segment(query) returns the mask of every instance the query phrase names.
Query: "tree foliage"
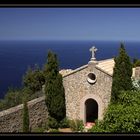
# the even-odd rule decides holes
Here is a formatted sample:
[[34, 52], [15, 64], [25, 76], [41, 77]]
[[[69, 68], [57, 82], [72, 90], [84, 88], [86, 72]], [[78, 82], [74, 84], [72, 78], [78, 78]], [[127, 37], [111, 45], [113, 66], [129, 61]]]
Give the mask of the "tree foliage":
[[107, 132], [120, 133], [124, 132], [125, 133], [129, 133], [134, 132], [132, 133], [140, 132], [140, 114], [139, 116], [140, 108], [140, 92], [138, 91], [122, 91], [118, 97], [120, 102], [116, 103], [110, 104], [104, 117], [103, 121], [98, 121], [94, 127], [89, 131], [94, 132]]
[[30, 131], [29, 128], [29, 115], [27, 103], [27, 99], [26, 98], [28, 97], [24, 97], [23, 102], [23, 132], [29, 132]]
[[65, 118], [66, 113], [65, 104], [65, 100], [64, 89], [62, 79], [62, 75], [60, 74], [59, 73], [57, 57], [53, 52], [49, 51], [48, 53], [47, 64], [46, 63], [44, 71], [46, 79], [45, 88], [46, 99], [46, 103], [50, 117], [54, 118], [59, 122], [63, 119]]
[[5, 109], [9, 109], [7, 108], [13, 107], [23, 102], [22, 101], [23, 94], [20, 89], [17, 89], [9, 88], [9, 91], [8, 89], [6, 96], [5, 94], [4, 99], [1, 99], [0, 102], [0, 111], [4, 110]]
[[131, 91], [123, 91], [119, 96], [120, 103], [116, 103], [110, 104], [104, 117], [104, 120], [102, 121], [98, 121], [94, 127], [89, 131], [94, 132], [109, 132], [118, 133], [125, 132], [123, 133], [132, 132], [139, 132], [140, 130], [140, 118], [139, 113], [140, 109], [140, 102], [139, 100], [140, 94], [139, 92]]
[[42, 89], [42, 86], [45, 82], [45, 78], [42, 70], [39, 70], [41, 69], [37, 66], [39, 65], [35, 65], [35, 68], [33, 69], [30, 68], [32, 67], [29, 67], [24, 77], [23, 78], [23, 83], [25, 87], [27, 87], [34, 92], [38, 91]]
[[140, 66], [140, 60], [135, 58], [133, 60], [133, 67], [137, 67]]
[[118, 97], [119, 94], [121, 90], [131, 90], [133, 86], [132, 87], [132, 82], [131, 78], [132, 74], [132, 65], [130, 61], [130, 59], [125, 50], [124, 45], [122, 42], [121, 45], [120, 49], [119, 54], [114, 60], [115, 60], [115, 64], [114, 68], [113, 77], [111, 97], [111, 101], [117, 101]]

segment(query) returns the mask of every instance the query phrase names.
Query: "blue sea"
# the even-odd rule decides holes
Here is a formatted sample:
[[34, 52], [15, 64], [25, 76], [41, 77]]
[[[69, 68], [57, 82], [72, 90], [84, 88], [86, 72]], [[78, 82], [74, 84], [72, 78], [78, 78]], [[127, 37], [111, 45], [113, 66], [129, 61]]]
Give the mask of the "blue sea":
[[[96, 59], [99, 60], [111, 58], [117, 55], [120, 46], [120, 42], [118, 41], [97, 41], [91, 40], [93, 41], [0, 41], [0, 94], [0, 98], [3, 98], [7, 91], [9, 87], [18, 88], [22, 87], [22, 78], [26, 71], [28, 67], [29, 66], [33, 67], [36, 63], [37, 64], [41, 67], [43, 67], [43, 64], [46, 63], [47, 59], [47, 54], [48, 50], [51, 50], [57, 54], [59, 62], [60, 69], [74, 69], [86, 64], [87, 64], [91, 57], [91, 52], [88, 50], [93, 46], [95, 46], [98, 50], [96, 53]], [[140, 42], [136, 42], [126, 41], [125, 44], [127, 53], [128, 53], [131, 58], [140, 58]]]

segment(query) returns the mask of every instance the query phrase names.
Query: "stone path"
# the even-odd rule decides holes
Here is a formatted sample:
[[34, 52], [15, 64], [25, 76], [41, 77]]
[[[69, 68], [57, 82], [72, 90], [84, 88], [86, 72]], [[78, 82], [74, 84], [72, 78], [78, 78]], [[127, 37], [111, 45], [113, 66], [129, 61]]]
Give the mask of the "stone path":
[[60, 129], [59, 127], [59, 132], [71, 132], [73, 131], [69, 128], [62, 128]]

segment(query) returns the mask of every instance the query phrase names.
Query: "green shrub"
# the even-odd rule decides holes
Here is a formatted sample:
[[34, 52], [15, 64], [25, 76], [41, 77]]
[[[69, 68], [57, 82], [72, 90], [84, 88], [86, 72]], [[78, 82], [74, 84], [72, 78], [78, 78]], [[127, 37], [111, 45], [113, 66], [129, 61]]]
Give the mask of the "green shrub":
[[22, 89], [17, 89], [9, 88], [9, 89], [6, 94], [3, 100], [2, 98], [0, 101], [0, 111], [7, 109], [11, 107], [13, 107], [17, 105], [22, 104], [22, 100], [23, 94], [21, 90]]
[[78, 131], [83, 132], [84, 128], [84, 125], [82, 120], [76, 120], [78, 119], [74, 120], [70, 120], [69, 123], [70, 127], [72, 130], [73, 131], [80, 132]]
[[65, 118], [60, 122], [59, 127], [62, 128], [68, 128], [69, 126], [69, 120], [66, 118]]
[[46, 124], [48, 128], [51, 128], [56, 129], [60, 126], [59, 125], [56, 119], [51, 117], [49, 117], [47, 123]]
[[104, 125], [103, 121], [100, 121], [96, 120], [95, 122], [96, 126], [95, 124], [90, 130], [89, 128], [88, 132], [94, 132], [92, 133], [97, 132], [105, 132], [104, 128], [103, 130], [104, 126], [102, 125]]
[[23, 132], [29, 132], [30, 131], [29, 128], [29, 122], [30, 124], [29, 119], [29, 113], [27, 103], [26, 97], [24, 100], [23, 98], [23, 104], [24, 108], [23, 106], [23, 112], [22, 116], [23, 120]]
[[139, 67], [140, 65], [140, 60], [135, 58], [133, 60], [133, 67]]
[[31, 67], [29, 67], [26, 73], [23, 77], [23, 82], [24, 86], [28, 88], [34, 92], [38, 91], [42, 89], [42, 86], [45, 82], [45, 78], [43, 72], [39, 67], [40, 66], [36, 65], [35, 66], [32, 70]]
[[104, 132], [121, 133], [133, 133], [140, 132], [140, 114], [139, 116], [140, 108], [140, 92], [138, 91], [122, 91], [120, 95], [118, 96], [119, 102], [117, 103], [111, 103], [108, 107], [107, 111], [106, 112], [103, 120], [98, 122], [90, 131], [91, 132]]

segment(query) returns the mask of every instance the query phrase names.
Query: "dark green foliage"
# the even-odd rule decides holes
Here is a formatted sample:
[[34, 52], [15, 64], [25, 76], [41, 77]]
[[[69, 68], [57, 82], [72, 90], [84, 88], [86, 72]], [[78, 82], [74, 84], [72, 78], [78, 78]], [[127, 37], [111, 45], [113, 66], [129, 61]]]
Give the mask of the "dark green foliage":
[[[107, 132], [105, 128], [105, 124], [106, 125], [104, 121], [101, 121], [97, 120], [96, 119], [95, 124], [92, 128], [88, 130], [88, 132], [99, 133]], [[108, 132], [110, 132], [109, 130]]]
[[139, 60], [137, 58], [133, 58], [133, 64], [134, 64]]
[[133, 60], [133, 67], [137, 67], [140, 66], [140, 60], [136, 59], [135, 57]]
[[25, 95], [25, 93], [27, 97], [27, 101], [29, 101], [33, 99], [37, 98], [45, 94], [42, 93], [42, 91], [38, 91], [34, 93], [33, 92], [33, 91], [26, 87], [22, 88], [24, 89], [9, 89], [7, 93], [4, 98], [5, 99], [1, 99], [0, 102], [0, 111], [7, 109], [11, 107], [13, 107], [17, 105], [22, 104], [22, 99]]
[[0, 111], [7, 109], [7, 108], [5, 104], [5, 100], [4, 99], [0, 99]]
[[20, 90], [9, 90], [7, 94], [6, 93], [4, 100], [5, 98], [5, 102], [7, 105], [8, 106], [12, 107], [20, 103], [21, 101], [22, 103], [22, 93], [20, 93]]
[[13, 107], [21, 103], [22, 103], [22, 99], [23, 95], [20, 89], [14, 89], [10, 88], [4, 98], [5, 99], [1, 99], [0, 102], [0, 111], [4, 110], [5, 109], [9, 109], [7, 108]]
[[45, 78], [43, 72], [44, 71], [41, 71], [39, 67], [37, 66], [39, 65], [35, 65], [35, 68], [33, 70], [29, 67], [24, 77], [23, 78], [23, 82], [24, 86], [28, 88], [34, 92], [38, 91], [42, 89], [42, 86], [45, 82]]
[[30, 89], [28, 87], [24, 87], [21, 92], [22, 92], [24, 97], [25, 93], [28, 98], [26, 99], [29, 101], [36, 98], [40, 97], [44, 95], [42, 91], [40, 90], [41, 91], [36, 91], [35, 93]]
[[54, 52], [49, 51], [47, 57], [47, 65], [46, 63], [44, 67], [44, 71], [45, 79], [46, 77], [48, 81], [49, 80], [49, 76], [53, 76], [51, 77], [55, 78], [59, 71], [57, 58], [56, 54], [52, 53]]
[[47, 85], [46, 89], [47, 93], [46, 98], [46, 104], [48, 108], [49, 113], [51, 117], [56, 118], [56, 120], [61, 121], [65, 116], [65, 104], [64, 97], [65, 99], [63, 92], [64, 94], [64, 90], [62, 84], [61, 86], [62, 80], [62, 76], [59, 74], [58, 74], [55, 80], [51, 83], [48, 82]]
[[62, 80], [62, 76], [63, 75], [59, 74], [57, 58], [56, 55], [51, 52], [49, 52], [48, 55], [47, 64], [45, 65], [45, 69], [44, 71], [46, 79], [45, 88], [46, 100], [46, 104], [48, 109], [49, 115], [53, 118], [54, 118], [59, 122], [63, 119], [65, 118], [66, 113], [65, 104], [65, 100], [64, 89]]
[[120, 133], [122, 132], [126, 133], [133, 132], [139, 132], [140, 130], [140, 118], [139, 114], [140, 110], [140, 106], [125, 106], [117, 104], [118, 105], [113, 104], [113, 105], [109, 107], [107, 113], [103, 122], [99, 122], [99, 124], [96, 124], [96, 126], [92, 128], [92, 132], [111, 132], [116, 133], [116, 132]]
[[117, 102], [118, 96], [121, 90], [131, 90], [133, 86], [132, 87], [132, 82], [131, 78], [132, 74], [132, 65], [130, 61], [130, 59], [125, 50], [124, 46], [125, 45], [121, 43], [120, 51], [118, 56], [113, 60], [115, 60], [115, 64], [113, 76], [112, 88], [112, 92], [111, 101], [115, 102], [116, 100]]
[[47, 125], [49, 129], [50, 128], [56, 129], [60, 126], [59, 125], [56, 119], [51, 117], [49, 117], [47, 121]]
[[69, 124], [69, 120], [66, 118], [65, 118], [61, 121], [60, 122], [59, 127], [62, 128], [66, 128], [70, 127]]
[[140, 105], [140, 91], [122, 91], [119, 96], [119, 104], [122, 104], [126, 106]]
[[140, 114], [139, 116], [140, 108], [140, 92], [138, 91], [122, 91], [119, 96], [119, 102], [115, 103], [111, 103], [108, 108], [103, 121], [99, 121], [90, 131], [91, 132], [107, 132], [120, 133], [124, 132], [125, 133], [140, 132]]
[[29, 115], [27, 103], [27, 99], [26, 98], [28, 97], [24, 97], [23, 102], [23, 107], [24, 105], [23, 110], [23, 132], [29, 132], [30, 131], [29, 128]]
[[32, 95], [34, 95], [33, 91], [27, 87], [24, 87], [21, 92], [22, 92], [24, 98], [26, 95], [26, 100], [28, 101], [32, 99]]

